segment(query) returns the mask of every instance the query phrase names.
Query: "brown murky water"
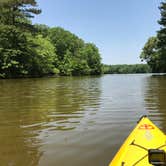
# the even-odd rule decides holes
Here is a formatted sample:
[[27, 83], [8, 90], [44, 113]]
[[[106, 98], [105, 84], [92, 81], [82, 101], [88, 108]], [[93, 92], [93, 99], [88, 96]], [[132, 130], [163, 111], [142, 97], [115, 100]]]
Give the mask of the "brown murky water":
[[70, 77], [52, 78], [30, 79], [0, 80], [0, 165], [5, 166], [84, 166], [107, 166], [110, 161], [126, 137], [135, 125], [137, 120], [141, 115], [146, 114], [163, 130], [166, 132], [166, 77], [160, 77], [148, 75], [107, 75], [99, 77]]

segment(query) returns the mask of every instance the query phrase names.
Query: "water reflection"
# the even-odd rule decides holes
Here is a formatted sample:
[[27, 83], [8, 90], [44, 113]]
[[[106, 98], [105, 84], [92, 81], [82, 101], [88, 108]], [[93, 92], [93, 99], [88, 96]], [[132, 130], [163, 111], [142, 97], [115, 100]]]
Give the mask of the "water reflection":
[[147, 109], [149, 113], [149, 117], [158, 124], [160, 128], [166, 132], [166, 76], [150, 76], [149, 78], [148, 76], [145, 82], [145, 97], [146, 109]]
[[24, 120], [20, 112], [11, 111], [8, 113], [5, 112], [8, 110], [0, 110], [0, 146], [1, 144], [0, 153], [0, 157], [1, 165], [7, 166], [8, 165], [14, 166], [21, 165], [26, 165], [35, 166], [37, 165], [42, 154], [42, 151], [39, 151], [41, 140], [36, 138], [39, 135], [36, 132], [27, 128], [26, 129], [21, 127], [24, 123]]
[[135, 125], [139, 117], [144, 114], [149, 114], [150, 118], [155, 121], [160, 128], [166, 129], [166, 104], [165, 100], [166, 96], [166, 81], [165, 77], [153, 77], [150, 75], [143, 75], [107, 75], [100, 77], [67, 77], [53, 78], [31, 79], [0, 80], [0, 146], [0, 165], [21, 165], [34, 166], [38, 165], [43, 166], [47, 165], [52, 166], [56, 165], [91, 166], [109, 165], [108, 164], [123, 142]]
[[0, 159], [2, 165], [22, 165], [35, 166], [39, 164], [39, 161], [44, 151], [41, 147], [47, 142], [43, 138], [49, 136], [57, 131], [70, 131], [82, 127], [81, 123], [90, 123], [90, 119], [85, 115], [94, 115], [97, 110], [98, 110], [100, 102], [99, 103], [100, 93], [100, 83], [98, 78], [89, 79], [89, 77], [79, 77], [75, 78], [71, 77], [66, 77], [62, 78], [32, 79], [4, 80], [0, 80], [0, 124], [0, 146], [1, 144], [0, 153]]

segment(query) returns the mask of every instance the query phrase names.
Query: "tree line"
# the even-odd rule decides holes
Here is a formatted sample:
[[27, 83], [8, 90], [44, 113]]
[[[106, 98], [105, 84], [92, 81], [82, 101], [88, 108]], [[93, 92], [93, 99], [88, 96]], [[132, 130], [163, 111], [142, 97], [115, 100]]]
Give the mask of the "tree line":
[[142, 61], [146, 61], [150, 68], [146, 64], [126, 65], [101, 65], [101, 57], [98, 48], [92, 43], [86, 43], [76, 35], [60, 27], [53, 27], [51, 28], [43, 24], [32, 24], [31, 19], [36, 15], [40, 14], [42, 11], [38, 8], [36, 0], [0, 0], [0, 78], [30, 77], [37, 77], [49, 75], [97, 75], [103, 73], [134, 73], [161, 72], [166, 73], [166, 1], [162, 2], [159, 8], [161, 13], [161, 18], [158, 22], [161, 26], [160, 30], [157, 32], [156, 36], [150, 37], [144, 47], [140, 56]]
[[36, 15], [40, 14], [42, 10], [38, 9], [36, 0], [1, 0], [0, 3], [0, 77], [3, 78], [28, 77], [36, 77], [48, 75], [97, 75], [102, 73], [102, 69], [101, 58], [98, 48], [92, 43], [86, 43], [76, 35], [60, 27], [55, 27], [51, 28], [46, 25], [32, 24], [31, 19]]
[[142, 73], [151, 73], [151, 68], [146, 64], [135, 64], [131, 65], [124, 64], [120, 65], [105, 65], [103, 66], [103, 70], [104, 74], [127, 74]]
[[161, 27], [160, 26], [160, 30], [158, 30], [156, 36], [153, 36], [149, 38], [144, 47], [140, 56], [140, 59], [141, 57], [142, 61], [146, 61], [147, 63], [151, 68], [153, 73], [166, 73], [166, 1], [164, 0], [161, 4], [159, 8], [160, 10], [161, 17], [159, 21], [158, 22]]

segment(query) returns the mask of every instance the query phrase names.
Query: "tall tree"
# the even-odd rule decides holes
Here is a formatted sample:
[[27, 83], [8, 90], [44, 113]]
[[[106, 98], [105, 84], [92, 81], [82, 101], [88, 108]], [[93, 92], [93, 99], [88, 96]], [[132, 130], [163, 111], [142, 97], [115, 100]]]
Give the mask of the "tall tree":
[[101, 60], [99, 52], [97, 47], [93, 44], [87, 44], [81, 39], [74, 34], [59, 27], [50, 28], [45, 25], [32, 25], [30, 18], [33, 18], [35, 14], [39, 14], [41, 10], [37, 8], [37, 0], [0, 0], [0, 77], [6, 78], [15, 77], [26, 77], [33, 76], [37, 77], [49, 74], [72, 75], [76, 75], [101, 74]]
[[161, 25], [161, 27], [157, 34], [158, 41], [158, 45], [159, 57], [160, 72], [166, 72], [166, 1], [162, 2], [160, 7], [159, 7], [161, 15], [161, 19], [157, 22]]
[[56, 48], [56, 52], [60, 61], [62, 60], [63, 62], [63, 59], [67, 51], [70, 51], [72, 55], [72, 56], [76, 56], [78, 53], [80, 48], [84, 46], [84, 44], [83, 40], [80, 39], [75, 35], [70, 32], [63, 29], [64, 28], [56, 27], [55, 27], [50, 29], [50, 34], [49, 36], [52, 42], [55, 46]]
[[31, 50], [32, 49], [28, 49], [32, 46], [27, 40], [27, 38], [25, 33], [21, 33], [23, 32], [17, 28], [14, 27], [16, 26], [1, 25], [0, 28], [0, 76], [5, 78], [8, 77], [18, 77], [23, 76], [29, 74], [26, 66], [28, 65], [32, 57]]
[[85, 59], [86, 59], [88, 65], [90, 69], [90, 74], [93, 75], [101, 74], [102, 70], [101, 59], [98, 48], [93, 44], [91, 43], [86, 43], [84, 47], [81, 52], [82, 57]]
[[[0, 77], [20, 77], [25, 76], [30, 74], [30, 67], [28, 66], [32, 66], [32, 62], [31, 60], [35, 55], [36, 57], [38, 53], [35, 49], [39, 43], [31, 42], [28, 39], [31, 34], [33, 25], [32, 26], [30, 19], [28, 18], [32, 18], [34, 14], [38, 14], [42, 11], [36, 8], [37, 5], [35, 0], [1, 0], [0, 3]], [[28, 32], [25, 32], [27, 28]]]
[[5, 0], [0, 1], [0, 22], [7, 25], [13, 25], [17, 27], [31, 27], [31, 22], [27, 19], [35, 17], [34, 16], [34, 14], [40, 14], [41, 12], [41, 10], [39, 9], [37, 9], [37, 4], [36, 0]]
[[160, 59], [157, 46], [158, 41], [157, 37], [150, 37], [144, 46], [144, 48], [142, 50], [140, 57], [143, 62], [144, 59], [151, 68], [153, 73], [154, 72], [160, 72]]

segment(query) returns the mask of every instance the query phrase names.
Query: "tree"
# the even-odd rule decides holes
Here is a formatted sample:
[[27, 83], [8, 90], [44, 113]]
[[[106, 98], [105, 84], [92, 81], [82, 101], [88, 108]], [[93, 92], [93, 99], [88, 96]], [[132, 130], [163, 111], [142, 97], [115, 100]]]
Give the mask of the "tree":
[[35, 77], [52, 74], [69, 75], [78, 75], [97, 74], [101, 74], [101, 60], [99, 52], [97, 47], [93, 44], [86, 43], [74, 34], [59, 27], [49, 28], [48, 26], [39, 24], [33, 25], [31, 22], [31, 18], [33, 18], [35, 14], [40, 14], [41, 10], [37, 8], [36, 0], [0, 0], [0, 77], [6, 78], [17, 77]]
[[0, 70], [1, 76], [6, 77], [15, 77], [20, 76], [26, 74], [28, 72], [25, 67], [25, 62], [28, 63], [30, 57], [26, 49], [27, 47], [27, 42], [25, 33], [23, 33], [18, 29], [14, 27], [16, 26], [0, 25]]
[[32, 50], [31, 48], [31, 53], [32, 55], [30, 63], [29, 63], [30, 65], [28, 69], [30, 75], [35, 76], [39, 76], [51, 74], [57, 74], [58, 70], [56, 69], [55, 65], [57, 62], [57, 56], [55, 52], [55, 49], [51, 42], [50, 42], [48, 38], [43, 38], [42, 35], [39, 35], [34, 38], [33, 36], [29, 36], [28, 40], [31, 44], [35, 46]]
[[68, 50], [66, 50], [66, 52], [63, 56], [63, 60], [59, 61], [58, 62], [58, 68], [60, 71], [60, 75], [66, 76], [64, 75], [69, 76], [73, 75], [72, 74], [73, 68], [73, 58], [71, 52]]
[[17, 27], [20, 27], [28, 29], [32, 29], [34, 27], [31, 25], [31, 21], [30, 23], [29, 18], [33, 18], [34, 16], [34, 14], [40, 14], [41, 12], [41, 10], [36, 8], [37, 7], [37, 3], [36, 0], [4, 0], [0, 2], [0, 22], [6, 25], [13, 25]]
[[56, 53], [58, 57], [58, 67], [60, 71], [61, 75], [89, 75], [87, 74], [96, 75], [101, 74], [102, 70], [101, 63], [101, 59], [98, 48], [93, 44], [89, 43], [86, 43], [75, 35], [70, 32], [65, 30], [62, 28], [58, 27], [54, 27], [49, 30], [49, 36], [52, 42], [56, 49]]
[[125, 74], [140, 73], [149, 73], [151, 72], [150, 67], [146, 64], [136, 64], [130, 65], [124, 64], [122, 65], [104, 65], [103, 68], [103, 72], [106, 74]]
[[52, 42], [56, 48], [56, 52], [58, 56], [58, 58], [60, 61], [63, 60], [64, 56], [65, 55], [67, 51], [71, 51], [69, 52], [73, 55], [71, 56], [76, 56], [78, 53], [80, 48], [83, 47], [84, 43], [83, 40], [80, 39], [75, 35], [70, 32], [63, 29], [64, 28], [57, 27], [55, 27], [50, 29], [49, 36]]
[[[5, 26], [0, 26], [0, 76], [6, 78], [17, 77], [38, 76], [46, 75], [51, 74], [58, 74], [58, 70], [56, 69], [57, 57], [54, 46], [51, 43], [48, 38], [44, 38], [40, 35], [39, 35], [35, 37], [33, 36], [29, 33], [24, 33], [18, 29], [13, 26], [7, 26], [3, 25]], [[14, 38], [15, 42], [11, 42]]]
[[89, 66], [88, 65], [87, 60], [82, 58], [81, 59], [76, 57], [75, 59], [74, 57], [73, 64], [72, 68], [73, 67], [72, 75], [89, 75], [91, 70]]
[[43, 24], [36, 24], [34, 25], [36, 32], [36, 34], [40, 34], [44, 37], [49, 37], [49, 31], [50, 29], [47, 25]]
[[161, 29], [157, 32], [158, 44], [159, 58], [160, 72], [166, 72], [166, 2], [162, 2], [160, 7], [159, 7], [161, 15], [161, 19], [157, 22], [161, 25]]
[[152, 68], [152, 72], [166, 72], [166, 2], [162, 2], [159, 8], [160, 10], [161, 15], [161, 19], [158, 22], [161, 26], [160, 30], [157, 32], [157, 36], [156, 37], [152, 37], [148, 39], [147, 43], [146, 43], [140, 56], [141, 59], [146, 61], [151, 68]]
[[36, 8], [31, 8], [31, 6], [36, 6], [36, 4], [35, 0], [6, 0], [4, 1], [0, 1], [0, 72], [1, 77], [21, 77], [29, 74], [29, 72], [27, 66], [29, 63], [32, 57], [31, 52], [29, 45], [30, 44], [27, 39], [27, 35], [24, 31], [26, 29], [22, 30], [23, 27], [30, 27], [28, 26], [32, 23], [27, 19], [31, 17], [31, 13], [39, 13], [39, 10], [35, 9]]
[[160, 72], [160, 56], [158, 51], [158, 47], [157, 45], [158, 41], [157, 37], [150, 37], [146, 43], [144, 47], [140, 56], [140, 57], [143, 62], [144, 59], [151, 68], [153, 73], [154, 72]]
[[87, 60], [87, 63], [90, 69], [90, 73], [91, 75], [95, 75], [95, 74], [97, 75], [102, 73], [101, 57], [100, 56], [98, 48], [93, 44], [92, 43], [89, 43], [85, 44], [85, 45], [81, 53], [83, 58]]

